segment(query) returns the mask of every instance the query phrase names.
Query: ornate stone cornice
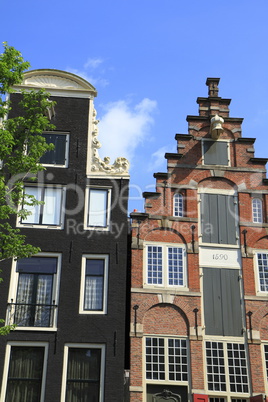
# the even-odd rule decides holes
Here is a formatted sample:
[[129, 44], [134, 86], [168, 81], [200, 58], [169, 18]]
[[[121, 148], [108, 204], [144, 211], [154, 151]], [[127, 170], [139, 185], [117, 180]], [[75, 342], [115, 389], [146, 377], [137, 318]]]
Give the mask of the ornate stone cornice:
[[92, 150], [91, 171], [93, 174], [100, 173], [105, 173], [108, 175], [129, 176], [128, 169], [129, 171], [129, 162], [126, 158], [122, 157], [117, 157], [115, 161], [111, 166], [110, 162], [110, 158], [106, 156], [103, 160], [99, 157], [98, 149], [101, 148], [101, 144], [98, 139], [98, 128], [97, 126], [99, 122], [96, 118], [97, 113], [94, 108], [93, 115], [93, 119], [92, 124], [93, 122], [92, 141]]
[[93, 98], [97, 96], [97, 92], [95, 88], [89, 82], [82, 78], [74, 74], [64, 71], [52, 69], [38, 69], [24, 73], [23, 82], [19, 85], [14, 86], [14, 88], [19, 90], [24, 89], [38, 89], [43, 88], [47, 90], [53, 94], [56, 92], [56, 94], [61, 94], [64, 96], [75, 96]]

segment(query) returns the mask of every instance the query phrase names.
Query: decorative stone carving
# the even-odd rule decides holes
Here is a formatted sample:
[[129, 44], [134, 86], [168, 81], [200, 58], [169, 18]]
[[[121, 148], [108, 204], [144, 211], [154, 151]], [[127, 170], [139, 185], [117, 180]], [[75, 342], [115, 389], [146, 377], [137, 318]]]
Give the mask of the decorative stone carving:
[[181, 402], [181, 396], [170, 391], [171, 390], [165, 389], [160, 393], [158, 393], [153, 395], [153, 402], [161, 401], [162, 400], [166, 400], [169, 402], [173, 401], [176, 402]]
[[40, 75], [38, 76], [33, 76], [29, 78], [26, 78], [24, 84], [27, 85], [34, 86], [42, 88], [53, 88], [72, 89], [84, 89], [83, 87], [76, 82], [75, 81], [64, 78], [62, 78], [56, 75]]
[[123, 157], [117, 157], [115, 161], [111, 166], [110, 162], [110, 158], [106, 156], [103, 160], [99, 157], [98, 149], [101, 148], [101, 144], [98, 139], [98, 128], [97, 126], [99, 122], [96, 118], [97, 113], [94, 108], [93, 115], [93, 119], [92, 124], [93, 122], [92, 141], [92, 151], [91, 172], [105, 172], [108, 174], [115, 174], [120, 175], [124, 174], [124, 175], [128, 174], [129, 164], [128, 160]]
[[223, 129], [222, 124], [224, 123], [224, 119], [218, 115], [217, 114], [211, 118], [211, 125], [210, 129], [212, 138], [216, 140], [218, 139], [220, 135], [223, 131]]

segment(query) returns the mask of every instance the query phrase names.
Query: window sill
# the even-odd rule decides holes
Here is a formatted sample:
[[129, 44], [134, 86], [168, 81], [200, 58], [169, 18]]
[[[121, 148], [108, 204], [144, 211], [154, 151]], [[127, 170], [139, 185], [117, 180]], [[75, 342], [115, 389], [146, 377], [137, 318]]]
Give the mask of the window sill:
[[18, 227], [22, 228], [37, 229], [48, 229], [57, 230], [61, 230], [65, 227], [63, 225], [57, 226], [59, 225], [45, 225], [27, 224], [21, 224], [19, 223], [15, 226]]
[[26, 327], [16, 326], [15, 329], [15, 331], [30, 331], [37, 332], [35, 331], [48, 332], [55, 332], [57, 331], [57, 327]]

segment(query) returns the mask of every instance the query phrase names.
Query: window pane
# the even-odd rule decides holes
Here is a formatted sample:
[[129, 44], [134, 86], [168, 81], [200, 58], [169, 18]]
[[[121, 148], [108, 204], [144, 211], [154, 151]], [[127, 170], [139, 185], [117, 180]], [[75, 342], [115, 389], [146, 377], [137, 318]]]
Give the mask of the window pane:
[[256, 223], [261, 223], [263, 222], [262, 207], [262, 202], [260, 199], [256, 198], [255, 197], [252, 201], [252, 208], [253, 222]]
[[58, 225], [60, 224], [61, 212], [61, 210], [62, 190], [49, 187], [45, 189], [44, 201], [43, 212], [42, 223], [45, 224], [51, 224]]
[[107, 190], [103, 190], [91, 189], [89, 192], [89, 211], [88, 224], [89, 226], [106, 227], [107, 225], [107, 200], [108, 192]]
[[219, 342], [206, 342], [206, 351], [207, 371], [207, 375], [208, 389], [212, 391], [226, 391], [226, 382], [224, 362], [223, 355], [223, 343]]
[[175, 193], [173, 201], [174, 203], [174, 216], [177, 217], [183, 217], [183, 198], [182, 194], [178, 194], [180, 193], [176, 194]]
[[264, 253], [258, 253], [257, 256], [258, 269], [259, 281], [259, 285], [260, 291], [267, 292], [268, 290], [268, 254]]
[[234, 344], [228, 343], [227, 345], [228, 355], [229, 377], [230, 384], [230, 388], [231, 392], [239, 392], [246, 393], [249, 391], [247, 371], [247, 365], [245, 352], [245, 348], [243, 344]]
[[181, 248], [172, 247], [168, 247], [168, 284], [172, 286], [183, 286], [184, 284], [184, 276], [183, 257], [183, 249]]
[[[32, 206], [24, 205], [23, 208], [27, 211], [31, 212], [31, 214], [26, 217], [26, 218], [22, 220], [22, 223], [30, 223], [37, 224], [39, 223], [40, 211], [41, 205]], [[25, 189], [24, 193], [31, 196], [34, 196], [37, 201], [41, 201], [41, 194], [42, 196], [41, 188], [30, 186], [32, 187], [25, 187]], [[27, 202], [27, 198], [26, 196], [26, 200]]]
[[147, 251], [147, 276], [148, 284], [153, 284], [162, 285], [163, 283], [163, 266], [162, 247], [160, 246], [148, 246]]
[[31, 258], [19, 260], [17, 264], [17, 271], [19, 275], [16, 301], [15, 306], [14, 323], [20, 326], [50, 327], [53, 323], [53, 317], [54, 305], [52, 305], [54, 275], [57, 270], [57, 257], [33, 257]]
[[100, 259], [92, 260], [94, 259], [88, 259], [86, 262], [86, 276], [85, 281], [84, 304], [84, 310], [103, 310], [103, 298], [104, 276], [104, 267], [105, 261]]
[[40, 401], [43, 369], [44, 353], [44, 347], [28, 347], [12, 346], [11, 350], [6, 397], [6, 402], [13, 402], [17, 401], [24, 402], [35, 402]]
[[101, 349], [72, 348], [69, 348], [67, 378], [66, 402], [77, 402], [81, 401], [88, 402], [95, 402], [99, 401], [100, 375], [101, 361]]
[[165, 368], [164, 347], [164, 339], [160, 338], [146, 338], [146, 378], [154, 380], [165, 380]]

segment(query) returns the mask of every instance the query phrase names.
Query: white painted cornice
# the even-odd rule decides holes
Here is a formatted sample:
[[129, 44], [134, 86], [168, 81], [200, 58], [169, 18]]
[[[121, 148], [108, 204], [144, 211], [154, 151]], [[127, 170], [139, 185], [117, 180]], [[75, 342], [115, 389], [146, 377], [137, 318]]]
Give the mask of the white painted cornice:
[[74, 74], [65, 71], [52, 69], [39, 69], [26, 72], [24, 74], [23, 82], [19, 85], [14, 86], [15, 90], [19, 91], [22, 89], [37, 89], [44, 88], [53, 95], [57, 96], [72, 97], [77, 97], [88, 98], [92, 99], [97, 96], [97, 92], [94, 86], [84, 79]]

